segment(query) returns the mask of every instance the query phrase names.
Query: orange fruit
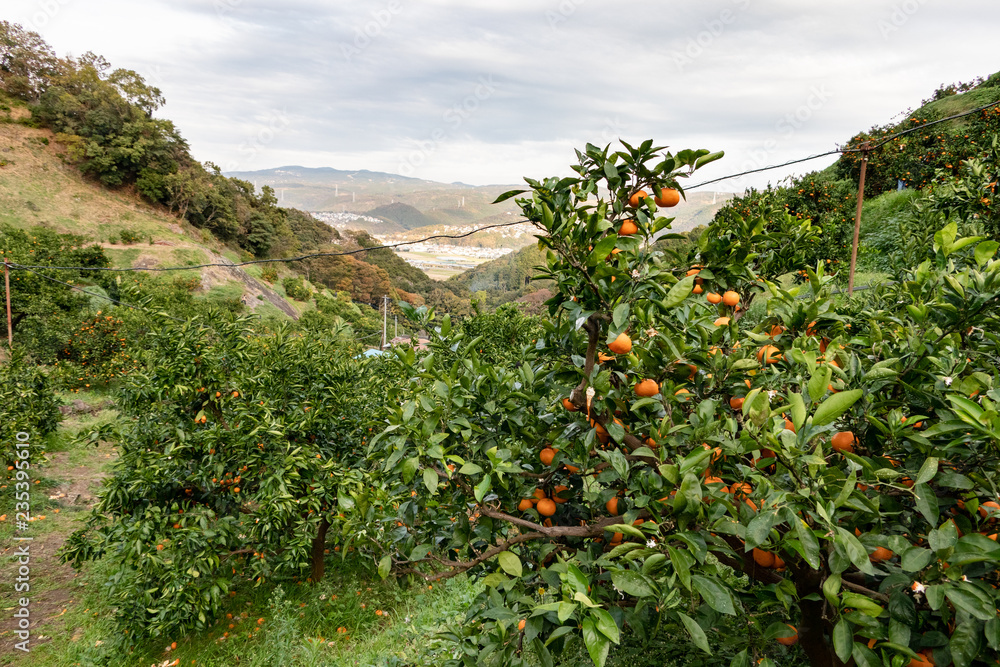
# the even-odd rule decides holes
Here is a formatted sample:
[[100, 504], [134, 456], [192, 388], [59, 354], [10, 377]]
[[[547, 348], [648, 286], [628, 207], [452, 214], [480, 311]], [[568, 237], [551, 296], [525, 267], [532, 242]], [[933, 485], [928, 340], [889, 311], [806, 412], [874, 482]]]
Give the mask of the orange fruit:
[[730, 407], [734, 410], [741, 411], [744, 404], [746, 398], [743, 397], [731, 397], [729, 401]]
[[630, 206], [634, 207], [638, 207], [641, 203], [648, 195], [644, 190], [639, 190], [630, 196], [629, 201]]
[[698, 284], [693, 287], [692, 293], [696, 295], [700, 295], [703, 291], [703, 289], [702, 285]]
[[569, 498], [561, 497], [558, 494], [569, 490], [569, 487], [562, 485], [556, 485], [553, 490], [553, 495], [552, 499], [555, 503], [560, 504], [567, 502]]
[[158, 544], [157, 543], [156, 548], [158, 551], [162, 551], [164, 549], [164, 545], [162, 544]]
[[170, 644], [171, 650], [176, 650], [178, 645], [176, 641], [175, 641]]
[[928, 652], [921, 652], [919, 658], [912, 658], [908, 664], [908, 667], [936, 667], [931, 654], [928, 650]]
[[526, 621], [525, 619], [521, 619], [518, 624], [518, 628], [519, 632], [524, 630], [526, 625]]
[[534, 506], [530, 499], [522, 499], [518, 505], [517, 509], [522, 512], [526, 511], [530, 509]]
[[717, 293], [713, 292], [706, 293], [706, 298], [710, 304], [719, 304], [722, 300], [722, 296]]
[[659, 393], [659, 387], [658, 383], [651, 379], [645, 379], [635, 385], [634, 390], [637, 396], [642, 397], [652, 397]]
[[769, 332], [769, 336], [772, 340], [777, 338], [782, 333], [786, 330], [782, 325], [777, 324], [772, 326]]
[[853, 444], [857, 441], [852, 431], [837, 432], [831, 440], [831, 445], [834, 451], [850, 453], [854, 453]]
[[685, 388], [681, 388], [675, 392], [675, 396], [679, 396], [682, 402], [690, 400], [690, 396], [691, 392]]
[[765, 345], [760, 348], [757, 354], [757, 359], [761, 364], [765, 364], [767, 365], [779, 363], [781, 361], [782, 357], [780, 349], [772, 345]]
[[539, 455], [541, 461], [545, 466], [551, 465], [555, 455], [559, 450], [547, 447], [542, 449]]
[[634, 234], [638, 231], [638, 227], [633, 220], [625, 220], [622, 224], [618, 232], [618, 236], [628, 236]]
[[791, 636], [787, 637], [783, 637], [777, 638], [777, 642], [785, 646], [791, 646], [797, 643], [798, 639], [797, 630], [793, 625], [785, 624], [795, 633]]
[[720, 317], [714, 321], [714, 326], [728, 326], [730, 322], [730, 317]]
[[556, 510], [556, 505], [554, 501], [548, 498], [545, 498], [538, 501], [536, 508], [540, 515], [549, 517], [555, 514]]
[[723, 305], [730, 307], [734, 307], [738, 305], [740, 301], [740, 295], [736, 292], [731, 290], [724, 293], [722, 299]]
[[573, 412], [578, 411], [576, 407], [569, 398], [562, 399], [562, 403], [564, 407], [567, 411]]
[[770, 568], [774, 566], [775, 556], [771, 553], [754, 547], [753, 552], [753, 558], [756, 564], [765, 568]]
[[693, 267], [686, 272], [686, 276], [698, 275], [700, 272], [700, 268], [698, 267]]
[[740, 499], [744, 498], [752, 492], [752, 486], [745, 482], [737, 482], [730, 486], [730, 492], [735, 498]]
[[986, 501], [980, 505], [978, 512], [984, 518], [990, 515], [1000, 511], [1000, 504], [994, 501]]
[[869, 556], [869, 561], [876, 563], [883, 562], [889, 560], [894, 556], [894, 552], [884, 547], [877, 547]]
[[606, 508], [609, 514], [616, 516], [619, 514], [618, 507], [618, 497], [612, 497], [606, 504]]
[[629, 336], [622, 332], [609, 346], [609, 349], [616, 354], [627, 354], [632, 349], [632, 342]]
[[658, 194], [654, 198], [656, 205], [660, 207], [672, 207], [678, 204], [680, 200], [680, 192], [671, 188], [661, 188]]
[[773, 567], [777, 570], [784, 570], [785, 566], [785, 562], [778, 555], [774, 555], [774, 563]]
[[534, 498], [538, 501], [545, 499], [546, 497], [544, 490], [537, 488], [533, 493]]

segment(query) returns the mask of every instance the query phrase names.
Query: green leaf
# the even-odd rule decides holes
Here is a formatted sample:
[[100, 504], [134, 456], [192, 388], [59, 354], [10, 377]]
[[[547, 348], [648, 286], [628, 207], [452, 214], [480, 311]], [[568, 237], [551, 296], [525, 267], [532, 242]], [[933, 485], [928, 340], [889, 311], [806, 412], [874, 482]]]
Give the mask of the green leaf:
[[791, 409], [792, 421], [796, 431], [797, 432], [801, 431], [806, 419], [807, 413], [802, 395], [798, 393], [789, 393], [787, 397]]
[[559, 602], [558, 607], [557, 616], [560, 623], [564, 623], [567, 619], [571, 617], [578, 607], [578, 605], [570, 602]]
[[840, 660], [846, 662], [850, 658], [854, 645], [852, 626], [846, 619], [841, 618], [835, 626], [833, 632], [833, 641], [835, 651]]
[[681, 612], [677, 612], [681, 620], [696, 646], [709, 655], [713, 655], [709, 646], [706, 634], [697, 622]]
[[947, 520], [938, 528], [930, 531], [927, 536], [928, 544], [932, 550], [939, 551], [954, 547], [958, 540], [957, 525], [951, 520]]
[[695, 282], [696, 276], [692, 275], [684, 278], [673, 285], [662, 302], [660, 302], [661, 307], [665, 309], [673, 308], [681, 304], [692, 292]]
[[474, 495], [477, 501], [481, 503], [488, 492], [491, 489], [492, 479], [490, 475], [486, 475], [476, 486], [474, 490]]
[[901, 559], [901, 566], [904, 571], [909, 572], [916, 572], [921, 570], [928, 566], [934, 559], [934, 552], [925, 548], [914, 546], [903, 552]]
[[969, 667], [980, 651], [982, 639], [982, 633], [977, 623], [971, 620], [966, 620], [957, 626], [949, 641], [949, 647], [955, 667]]
[[524, 193], [528, 190], [520, 189], [506, 191], [499, 196], [491, 203], [496, 204], [501, 203], [511, 198]]
[[991, 240], [981, 242], [976, 248], [974, 255], [977, 265], [981, 266], [987, 263], [996, 253], [1000, 245], [997, 241]]
[[864, 393], [861, 389], [853, 389], [855, 390], [844, 391], [830, 396], [819, 405], [814, 414], [812, 421], [813, 426], [821, 426], [832, 423], [858, 401]]
[[381, 579], [386, 579], [391, 571], [392, 560], [390, 555], [386, 554], [380, 561], [378, 567], [378, 573]]
[[623, 303], [614, 308], [613, 315], [613, 319], [614, 329], [617, 331], [621, 331], [628, 320], [630, 313], [630, 307], [628, 303]]
[[[928, 457], [924, 462], [919, 471], [914, 484], [921, 484], [932, 480], [937, 473], [938, 469], [938, 459], [934, 457]], [[936, 525], [936, 521], [931, 521], [932, 525]]]
[[930, 525], [936, 525], [940, 517], [939, 510], [938, 500], [933, 490], [926, 484], [917, 484], [912, 488], [915, 495], [915, 506], [921, 514]]
[[973, 592], [974, 588], [971, 584], [964, 584], [957, 581], [955, 586], [949, 588], [946, 592], [946, 596], [956, 607], [981, 620], [986, 621], [996, 617], [996, 610], [982, 597], [978, 596]]
[[735, 615], [735, 609], [730, 596], [723, 586], [714, 579], [699, 575], [692, 575], [692, 581], [693, 585], [710, 607], [720, 613], [731, 615]]
[[422, 473], [424, 485], [432, 495], [437, 493], [438, 477], [436, 472], [429, 468], [425, 468]]
[[818, 540], [816, 536], [806, 523], [802, 519], [797, 517], [796, 521], [793, 525], [795, 526], [797, 536], [801, 544], [803, 551], [803, 556], [811, 567], [815, 569], [820, 569], [820, 548]]
[[604, 667], [606, 662], [610, 646], [610, 641], [605, 635], [596, 629], [596, 623], [589, 617], [583, 620], [582, 625], [582, 630], [584, 642], [592, 661], [596, 667]]
[[867, 574], [873, 574], [874, 572], [868, 557], [868, 552], [860, 542], [855, 535], [840, 527], [836, 527], [837, 534], [835, 539], [836, 543], [842, 546], [849, 559], [858, 569]]
[[612, 573], [612, 581], [615, 588], [628, 595], [635, 597], [652, 597], [656, 595], [656, 591], [650, 584], [647, 579], [637, 572], [630, 570], [619, 570]]
[[807, 390], [812, 401], [818, 401], [826, 392], [832, 377], [832, 368], [827, 364], [822, 364], [815, 369], [807, 385]]
[[872, 650], [868, 649], [866, 645], [859, 642], [855, 642], [852, 652], [856, 667], [882, 667], [883, 663]]
[[611, 532], [619, 532], [629, 536], [641, 539], [645, 539], [646, 536], [642, 533], [640, 529], [630, 524], [613, 524], [604, 527], [604, 530]]
[[518, 578], [522, 576], [522, 565], [518, 557], [510, 551], [503, 551], [498, 554], [498, 561], [501, 567], [505, 572], [513, 577]]
[[777, 512], [769, 510], [758, 513], [746, 528], [746, 546], [751, 549], [758, 546], [766, 541], [773, 526], [777, 518]]
[[403, 462], [401, 470], [401, 475], [405, 484], [409, 484], [415, 476], [416, 472], [419, 468], [419, 457], [412, 457]]
[[590, 616], [594, 619], [597, 629], [616, 645], [620, 640], [620, 632], [618, 627], [611, 615], [605, 609], [595, 609], [590, 612]]
[[954, 220], [934, 234], [933, 248], [934, 252], [942, 252], [946, 257], [950, 254], [954, 241], [957, 235], [957, 223]]
[[470, 475], [479, 474], [483, 472], [483, 469], [478, 465], [471, 462], [467, 462], [457, 471], [461, 474]]
[[841, 589], [842, 581], [841, 573], [829, 575], [824, 581], [822, 587], [823, 593], [830, 604], [836, 607], [840, 606], [839, 594]]
[[606, 259], [614, 248], [618, 239], [617, 235], [611, 233], [597, 243], [587, 262], [588, 266], [595, 266]]

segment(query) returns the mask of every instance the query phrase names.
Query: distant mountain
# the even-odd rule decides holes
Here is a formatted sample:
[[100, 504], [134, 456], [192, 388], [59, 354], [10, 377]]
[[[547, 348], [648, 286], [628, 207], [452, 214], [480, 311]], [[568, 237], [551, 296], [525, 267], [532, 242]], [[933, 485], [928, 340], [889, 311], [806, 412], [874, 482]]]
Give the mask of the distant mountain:
[[391, 204], [379, 206], [367, 212], [366, 215], [374, 217], [386, 219], [397, 223], [402, 227], [406, 229], [412, 229], [432, 225], [436, 222], [425, 215], [415, 207], [400, 202], [396, 202]]

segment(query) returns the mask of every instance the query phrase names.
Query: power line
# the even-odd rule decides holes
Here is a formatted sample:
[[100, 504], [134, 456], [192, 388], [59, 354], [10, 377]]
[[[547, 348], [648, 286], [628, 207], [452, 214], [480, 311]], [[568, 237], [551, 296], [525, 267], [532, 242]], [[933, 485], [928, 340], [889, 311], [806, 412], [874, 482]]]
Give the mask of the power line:
[[775, 169], [835, 154], [843, 152], [839, 149], [786, 162], [781, 164], [773, 165], [746, 171], [710, 180], [686, 187], [685, 191], [693, 189], [721, 181], [739, 177], [744, 175], [766, 171]]
[[985, 110], [1000, 105], [1000, 100], [992, 103], [964, 112], [909, 128], [884, 138], [877, 143], [866, 148], [841, 148], [775, 165], [768, 166], [729, 175], [707, 181], [686, 187], [685, 190], [690, 190], [710, 184], [750, 174], [776, 169], [836, 154], [841, 154], [872, 151], [901, 136], [922, 130], [930, 126], [971, 115]]
[[1000, 105], [1000, 100], [965, 112], [964, 112], [909, 128], [884, 138], [878, 143], [866, 149], [860, 148], [841, 149], [841, 153], [860, 152], [869, 151], [878, 148], [892, 140], [901, 136], [924, 129], [930, 126], [971, 115], [990, 108]]
[[80, 287], [43, 274], [29, 267], [21, 266], [24, 269], [44, 279], [67, 286], [73, 289], [93, 297], [103, 298], [117, 305], [142, 310], [146, 312], [162, 316], [180, 322], [186, 322], [183, 319], [177, 318], [162, 312], [153, 311], [143, 306], [123, 302], [104, 294], [98, 293], [90, 292]]
[[[262, 259], [236, 263], [209, 263], [179, 267], [71, 267], [65, 266], [9, 264], [11, 269], [40, 269], [86, 271], [132, 272], [140, 271], [157, 272], [185, 271], [213, 267], [233, 268], [253, 265], [275, 263], [288, 263], [316, 258], [348, 256], [376, 250], [391, 249], [438, 239], [457, 239], [464, 238], [485, 230], [508, 227], [528, 223], [522, 219], [516, 221], [483, 226], [466, 233], [455, 235], [434, 235], [415, 240], [338, 252], [315, 253], [289, 258]], [[691, 190], [711, 184], [755, 173], [759, 173], [793, 165], [832, 155], [872, 151], [901, 136], [925, 129], [930, 126], [968, 116], [1000, 105], [1000, 100], [971, 110], [909, 128], [884, 138], [877, 143], [866, 148], [841, 148], [773, 165], [731, 174], [688, 186], [684, 190]]]

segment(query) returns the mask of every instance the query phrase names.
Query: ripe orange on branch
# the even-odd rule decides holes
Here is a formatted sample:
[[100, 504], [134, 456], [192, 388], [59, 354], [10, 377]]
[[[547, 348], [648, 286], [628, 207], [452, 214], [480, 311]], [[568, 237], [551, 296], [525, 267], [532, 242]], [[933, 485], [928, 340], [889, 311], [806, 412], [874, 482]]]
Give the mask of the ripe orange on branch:
[[658, 194], [654, 198], [656, 205], [660, 207], [672, 207], [676, 205], [680, 202], [680, 193], [676, 189], [668, 188], [661, 188]]
[[853, 453], [854, 450], [853, 445], [857, 441], [852, 431], [843, 431], [835, 434], [831, 440], [831, 445], [834, 450], [843, 453]]
[[609, 349], [616, 354], [626, 354], [630, 352], [632, 347], [632, 342], [630, 337], [624, 333], [620, 333], [613, 342], [608, 345]]
[[643, 190], [639, 190], [630, 196], [629, 201], [630, 206], [634, 208], [640, 206], [641, 202], [649, 195]]
[[651, 379], [645, 379], [635, 385], [634, 391], [638, 397], [652, 397], [659, 393], [659, 387], [658, 383]]
[[722, 296], [717, 293], [713, 292], [706, 293], [706, 298], [710, 304], [717, 304], [722, 302]]
[[761, 347], [757, 354], [757, 360], [762, 364], [768, 365], [780, 363], [782, 357], [780, 349], [772, 345], [766, 345]]
[[736, 292], [731, 290], [724, 293], [722, 299], [723, 305], [730, 307], [734, 307], [738, 305], [740, 301], [740, 295]]
[[639, 228], [633, 220], [625, 220], [621, 225], [618, 232], [618, 236], [627, 236], [632, 235], [638, 232]]
[[536, 508], [540, 515], [550, 517], [554, 515], [556, 511], [556, 504], [552, 499], [546, 498], [542, 498], [537, 504]]

